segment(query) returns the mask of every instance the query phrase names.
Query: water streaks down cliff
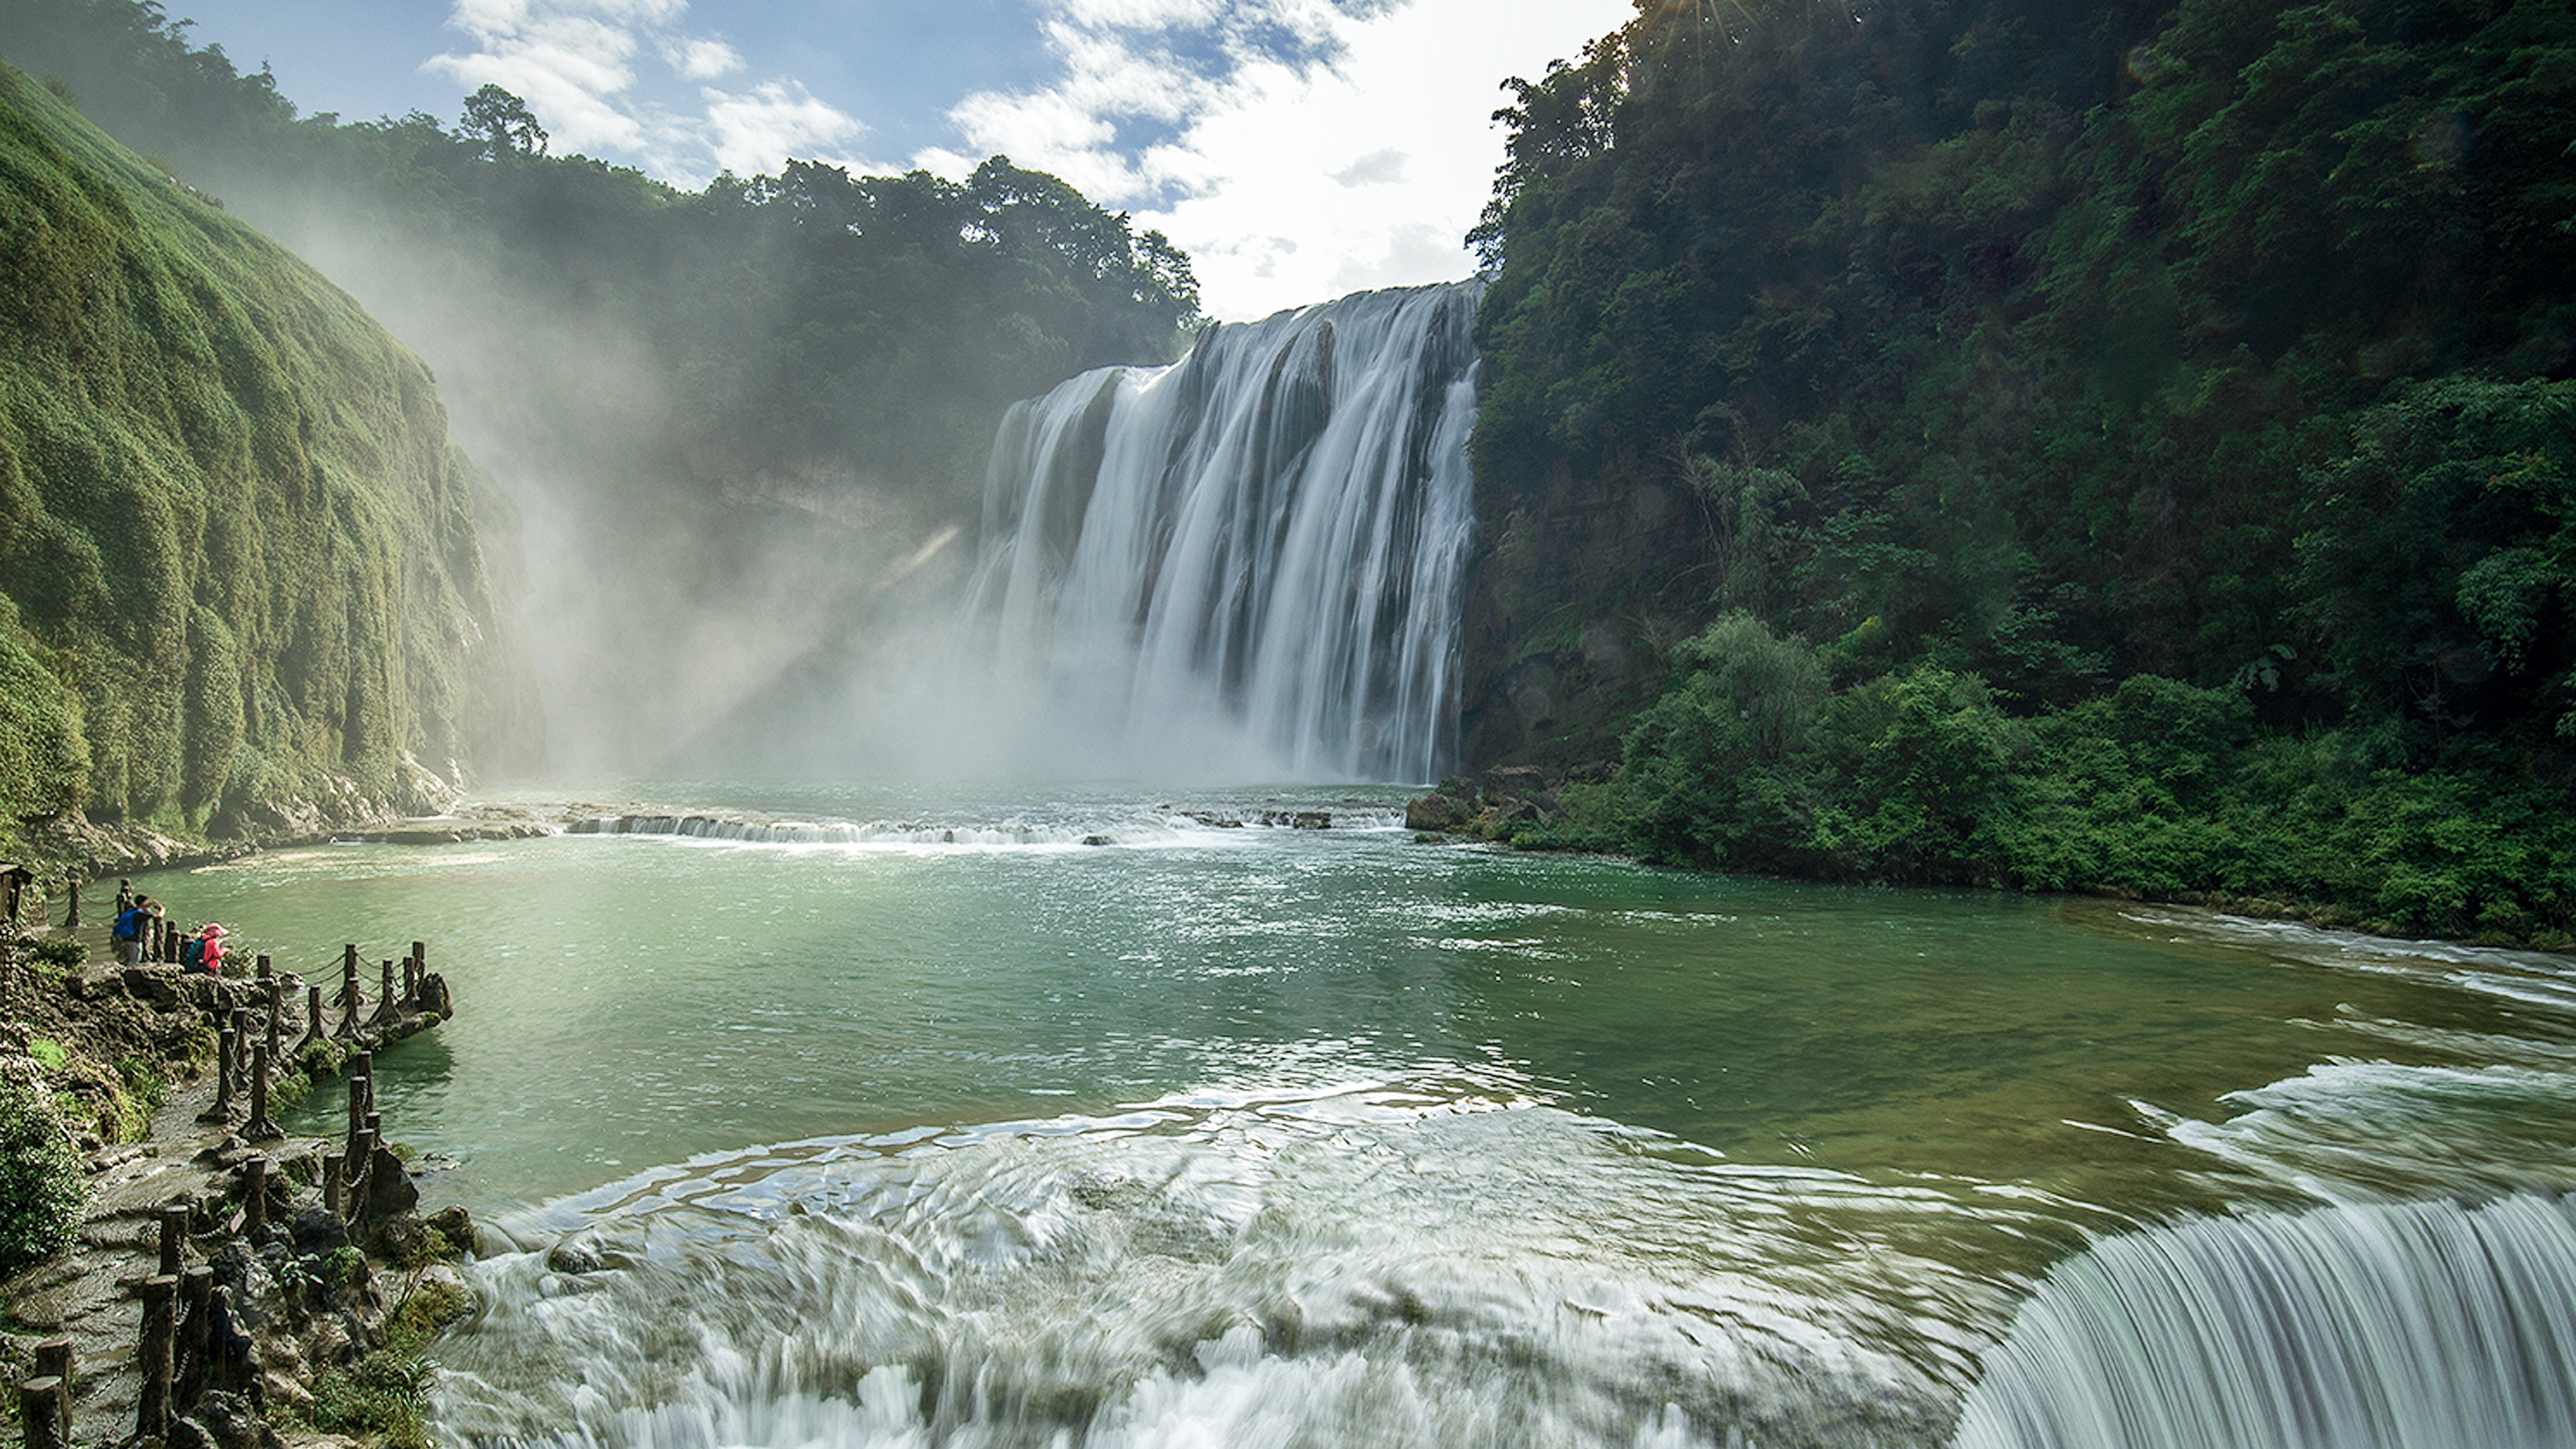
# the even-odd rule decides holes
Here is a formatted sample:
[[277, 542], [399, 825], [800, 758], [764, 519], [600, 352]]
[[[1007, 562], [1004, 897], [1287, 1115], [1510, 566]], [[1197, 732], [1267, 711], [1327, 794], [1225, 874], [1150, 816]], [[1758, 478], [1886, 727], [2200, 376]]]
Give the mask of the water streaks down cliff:
[[1454, 756], [1462, 564], [1471, 526], [1472, 488], [1464, 446], [1473, 418], [1475, 284], [1362, 294], [1244, 326], [1210, 329], [1184, 361], [1164, 369], [1110, 369], [1086, 374], [1010, 411], [996, 439], [971, 614], [1005, 677], [1029, 685], [1090, 768], [1262, 772], [1275, 777], [1417, 781], [1434, 777]]

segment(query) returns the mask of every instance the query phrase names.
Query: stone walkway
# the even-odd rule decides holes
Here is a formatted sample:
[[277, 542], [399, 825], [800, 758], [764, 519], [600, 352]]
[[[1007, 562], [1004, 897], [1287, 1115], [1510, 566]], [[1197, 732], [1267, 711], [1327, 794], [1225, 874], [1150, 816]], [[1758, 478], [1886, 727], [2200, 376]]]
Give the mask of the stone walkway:
[[[339, 1149], [336, 1139], [290, 1138], [246, 1146], [236, 1134], [247, 1115], [247, 1102], [236, 1099], [229, 1123], [202, 1122], [218, 1098], [214, 1073], [179, 1089], [152, 1117], [146, 1141], [109, 1147], [92, 1155], [90, 1189], [83, 1228], [73, 1249], [1, 1286], [13, 1346], [9, 1367], [20, 1368], [35, 1342], [68, 1338], [75, 1364], [71, 1443], [83, 1446], [119, 1446], [135, 1438], [141, 1390], [136, 1364], [143, 1311], [135, 1286], [160, 1272], [160, 1218], [164, 1208], [181, 1202], [193, 1206], [181, 1267], [199, 1267], [242, 1230], [242, 1165], [257, 1155], [267, 1158], [272, 1179], [317, 1184], [321, 1157]], [[437, 1024], [438, 1016], [412, 1012], [364, 1030], [361, 1046], [386, 1045]], [[119, 968], [100, 962], [83, 973], [93, 983], [120, 976]], [[303, 1029], [290, 997], [286, 1041], [291, 1045]], [[17, 1399], [15, 1379], [7, 1386], [9, 1412], [14, 1420]], [[316, 1188], [296, 1189], [298, 1201], [319, 1201]], [[298, 1442], [333, 1443], [332, 1437], [307, 1435]], [[325, 1093], [339, 1086], [336, 1077], [315, 1086]], [[8, 1436], [13, 1447], [24, 1428], [13, 1423]]]

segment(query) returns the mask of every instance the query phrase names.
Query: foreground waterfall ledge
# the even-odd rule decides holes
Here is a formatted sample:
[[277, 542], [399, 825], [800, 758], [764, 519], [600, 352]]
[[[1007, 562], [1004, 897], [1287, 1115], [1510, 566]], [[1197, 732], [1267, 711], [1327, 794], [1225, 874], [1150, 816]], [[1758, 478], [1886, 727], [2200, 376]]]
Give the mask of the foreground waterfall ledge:
[[971, 615], [1006, 678], [1033, 684], [1081, 758], [1061, 765], [1169, 771], [1176, 756], [1201, 769], [1309, 779], [1431, 780], [1455, 755], [1463, 564], [1472, 526], [1472, 481], [1464, 447], [1475, 416], [1473, 327], [1479, 284], [1357, 294], [1250, 325], [1209, 328], [1185, 361], [1163, 369], [1109, 369], [1083, 375], [1008, 413], [995, 443]]
[[2059, 1267], [2021, 1312], [2009, 1340], [1987, 1356], [1986, 1378], [1968, 1398], [1954, 1449], [2429, 1449], [2576, 1445], [2576, 1208], [2559, 1198], [2520, 1194], [2474, 1208], [2454, 1202], [2350, 1206], [2201, 1220], [2111, 1239]]

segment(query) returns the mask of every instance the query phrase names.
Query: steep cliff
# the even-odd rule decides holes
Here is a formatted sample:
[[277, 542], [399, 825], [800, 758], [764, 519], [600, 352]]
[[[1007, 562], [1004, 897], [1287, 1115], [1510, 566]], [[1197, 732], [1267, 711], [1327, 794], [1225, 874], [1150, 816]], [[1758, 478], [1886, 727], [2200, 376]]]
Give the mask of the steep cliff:
[[85, 122], [66, 97], [0, 65], [0, 834], [71, 810], [191, 836], [230, 836], [366, 818], [427, 803], [469, 771], [530, 763], [539, 723], [507, 613], [497, 606], [482, 541], [512, 528], [508, 507], [451, 441], [430, 371], [312, 269]]

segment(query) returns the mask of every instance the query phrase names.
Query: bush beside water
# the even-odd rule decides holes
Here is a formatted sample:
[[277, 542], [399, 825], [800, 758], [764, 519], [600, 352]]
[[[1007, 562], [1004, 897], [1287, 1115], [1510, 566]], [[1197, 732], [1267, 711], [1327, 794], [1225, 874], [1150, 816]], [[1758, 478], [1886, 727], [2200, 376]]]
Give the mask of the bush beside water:
[[1989, 886], [2308, 906], [2321, 921], [2387, 931], [2576, 949], [2576, 847], [2566, 829], [2564, 796], [2544, 784], [2504, 789], [2501, 770], [2407, 771], [2394, 724], [2293, 733], [2259, 728], [2245, 693], [2139, 674], [2104, 696], [2029, 717], [2012, 716], [1981, 677], [1930, 663], [1835, 686], [1837, 655], [1733, 612], [1678, 649], [1675, 685], [1636, 718], [1618, 772], [1606, 782], [1566, 784], [1558, 817], [1520, 828], [1515, 844], [1620, 850], [1654, 862], [1858, 881]]

